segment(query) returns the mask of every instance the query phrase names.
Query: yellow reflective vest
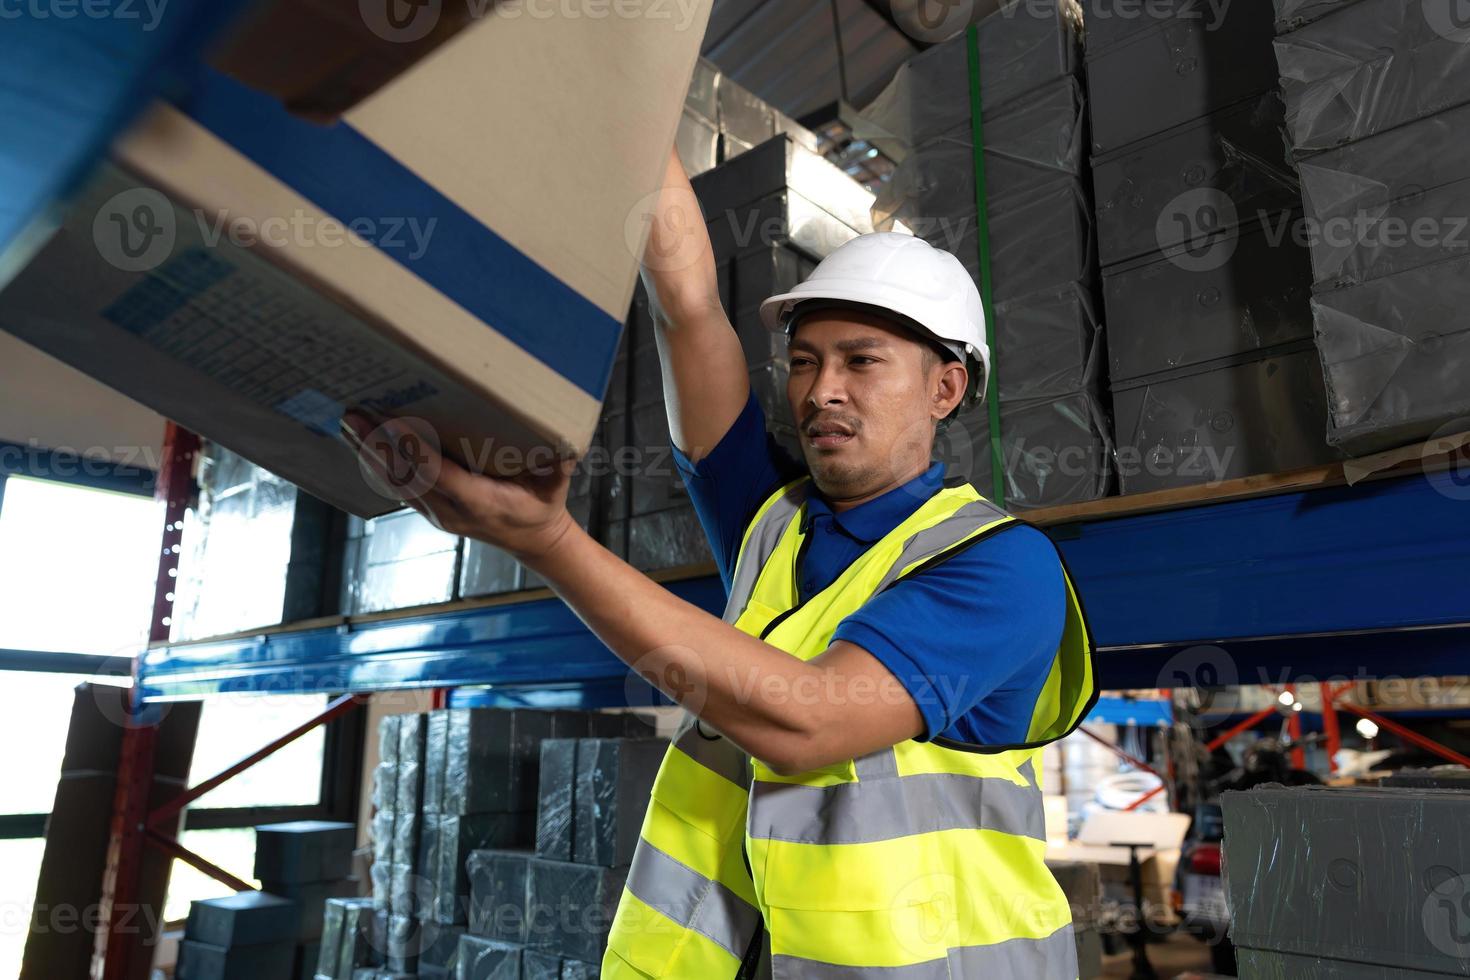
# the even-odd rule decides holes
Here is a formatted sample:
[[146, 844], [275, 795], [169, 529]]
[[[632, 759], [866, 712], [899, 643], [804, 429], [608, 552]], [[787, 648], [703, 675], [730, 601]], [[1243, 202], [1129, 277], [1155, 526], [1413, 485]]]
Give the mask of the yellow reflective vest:
[[[716, 980], [757, 975], [782, 980], [959, 978], [1065, 980], [1078, 976], [1069, 905], [1045, 864], [1040, 749], [1075, 729], [1095, 701], [1090, 635], [1072, 583], [1067, 577], [1068, 609], [1061, 642], [1034, 712], [1026, 743], [1014, 746], [974, 746], [945, 740], [906, 741], [882, 751], [794, 776], [780, 776], [692, 717], [686, 718], [658, 773], [602, 967], [603, 978], [665, 977]], [[827, 650], [837, 626], [878, 592], [1017, 522], [966, 485], [942, 490], [857, 559], [826, 590], [799, 603], [795, 572], [803, 541], [801, 526], [809, 478], [773, 493], [753, 518], [742, 543], [724, 619], [805, 661]]]

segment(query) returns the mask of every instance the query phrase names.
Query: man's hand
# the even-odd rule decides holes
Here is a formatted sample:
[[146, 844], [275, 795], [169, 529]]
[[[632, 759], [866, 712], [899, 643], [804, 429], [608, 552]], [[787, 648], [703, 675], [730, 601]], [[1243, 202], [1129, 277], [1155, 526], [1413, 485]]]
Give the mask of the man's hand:
[[363, 416], [350, 412], [343, 420], [342, 434], [354, 446], [365, 469], [431, 522], [448, 533], [471, 537], [501, 548], [525, 563], [543, 558], [575, 524], [565, 506], [574, 461], [558, 461], [548, 465], [529, 465], [526, 473], [513, 477], [496, 477], [474, 473], [439, 453], [431, 434], [422, 430], [422, 422], [394, 418], [378, 424]]

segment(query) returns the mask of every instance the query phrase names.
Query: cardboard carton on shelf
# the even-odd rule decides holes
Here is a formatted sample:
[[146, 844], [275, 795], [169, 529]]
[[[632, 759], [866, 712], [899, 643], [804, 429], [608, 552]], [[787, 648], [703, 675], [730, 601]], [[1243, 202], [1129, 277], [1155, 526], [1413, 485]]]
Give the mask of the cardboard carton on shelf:
[[334, 505], [364, 517], [388, 512], [400, 503], [368, 485], [338, 427], [348, 408], [424, 419], [448, 453], [512, 474], [550, 453], [567, 457], [585, 452], [597, 424], [648, 226], [642, 218], [660, 184], [711, 3], [700, 0], [666, 17], [540, 19], [491, 11], [327, 127], [301, 120], [274, 98], [206, 67], [175, 103], [155, 105], [79, 195], [64, 225], [0, 294], [0, 327]]

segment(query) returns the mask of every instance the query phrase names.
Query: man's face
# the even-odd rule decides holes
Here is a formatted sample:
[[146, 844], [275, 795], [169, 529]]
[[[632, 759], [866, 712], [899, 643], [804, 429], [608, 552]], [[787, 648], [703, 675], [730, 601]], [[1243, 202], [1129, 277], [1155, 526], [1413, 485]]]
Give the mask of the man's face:
[[947, 415], [963, 396], [966, 373], [958, 364], [947, 364], [907, 328], [859, 311], [833, 310], [808, 314], [800, 319], [789, 348], [791, 367], [787, 393], [806, 461], [817, 487], [833, 501], [862, 499], [912, 478], [928, 466], [937, 421]]

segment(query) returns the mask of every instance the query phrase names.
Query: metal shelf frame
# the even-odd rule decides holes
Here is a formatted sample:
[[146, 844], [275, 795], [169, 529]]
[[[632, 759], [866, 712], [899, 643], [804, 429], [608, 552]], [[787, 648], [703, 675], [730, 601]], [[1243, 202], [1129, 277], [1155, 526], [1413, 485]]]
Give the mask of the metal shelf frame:
[[[1470, 493], [1462, 472], [1448, 470], [1144, 513], [1082, 520], [1045, 527], [1061, 549], [1094, 625], [1101, 685], [1106, 688], [1308, 683], [1322, 680], [1465, 673], [1470, 656]], [[363, 619], [344, 618], [214, 640], [153, 646], [139, 661], [137, 679], [146, 700], [170, 700], [238, 692], [365, 692], [412, 688], [460, 688], [451, 703], [606, 706], [652, 696], [561, 602], [544, 591]], [[664, 583], [678, 595], [717, 615], [725, 598], [718, 576], [707, 574]]]

